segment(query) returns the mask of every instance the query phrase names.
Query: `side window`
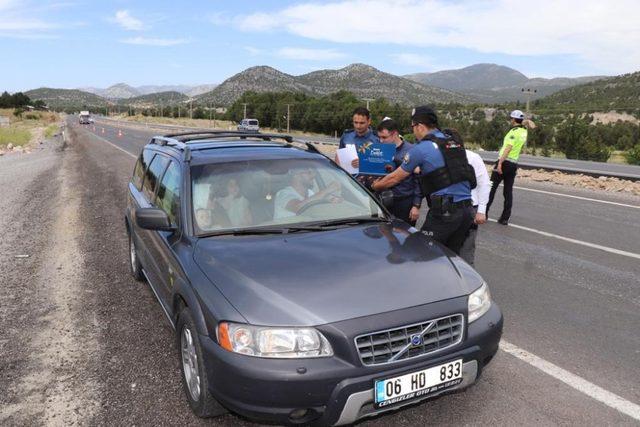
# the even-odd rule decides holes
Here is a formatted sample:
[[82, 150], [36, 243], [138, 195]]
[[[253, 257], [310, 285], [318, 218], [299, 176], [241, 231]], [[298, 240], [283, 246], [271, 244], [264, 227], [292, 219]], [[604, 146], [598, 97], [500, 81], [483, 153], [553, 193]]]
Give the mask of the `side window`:
[[153, 203], [154, 199], [154, 195], [158, 180], [160, 176], [161, 176], [169, 161], [168, 159], [161, 155], [156, 155], [151, 162], [145, 174], [144, 180], [142, 188], [142, 192], [150, 203]]
[[141, 190], [145, 172], [154, 154], [151, 150], [144, 150], [139, 157], [134, 170], [133, 176], [131, 181], [138, 190]]
[[180, 195], [181, 175], [178, 163], [171, 161], [159, 185], [156, 201], [156, 206], [164, 210], [168, 215], [172, 224], [179, 225], [180, 221]]

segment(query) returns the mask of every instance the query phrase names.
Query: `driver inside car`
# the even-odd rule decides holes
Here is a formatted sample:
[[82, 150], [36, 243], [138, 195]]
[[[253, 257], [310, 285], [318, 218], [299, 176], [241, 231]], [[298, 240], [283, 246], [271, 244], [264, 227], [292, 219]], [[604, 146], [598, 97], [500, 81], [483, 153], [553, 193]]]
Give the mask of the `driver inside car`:
[[318, 201], [324, 201], [330, 203], [338, 203], [343, 199], [338, 195], [341, 188], [340, 184], [336, 181], [331, 183], [321, 190], [314, 192], [313, 189], [315, 181], [316, 171], [312, 168], [300, 168], [296, 169], [290, 169], [288, 173], [290, 177], [290, 185], [277, 192], [274, 204], [274, 219], [284, 218], [294, 216], [301, 212], [305, 208]]

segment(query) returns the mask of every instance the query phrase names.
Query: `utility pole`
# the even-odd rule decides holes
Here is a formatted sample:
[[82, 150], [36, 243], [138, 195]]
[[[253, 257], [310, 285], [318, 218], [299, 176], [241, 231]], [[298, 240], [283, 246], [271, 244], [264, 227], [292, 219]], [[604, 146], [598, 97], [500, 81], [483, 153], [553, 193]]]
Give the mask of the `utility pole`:
[[213, 106], [213, 127], [215, 128], [217, 127], [216, 122], [216, 108], [218, 107]]
[[244, 113], [243, 118], [246, 119], [247, 117], [247, 103], [243, 103], [244, 109]]
[[[523, 88], [521, 89], [522, 93], [526, 96], [526, 112], [530, 117], [530, 97], [537, 93], [536, 89], [527, 88]], [[532, 143], [533, 154], [535, 157], [536, 153], [535, 141], [533, 138]]]
[[209, 127], [212, 127], [212, 113], [211, 104], [209, 104]]
[[178, 107], [179, 118], [181, 118], [181, 108], [179, 104]]
[[290, 133], [290, 104], [287, 104], [287, 133]]
[[370, 105], [370, 101], [374, 101], [374, 99], [367, 98], [363, 98], [364, 101], [366, 101], [366, 107], [369, 111]]
[[521, 91], [526, 97], [526, 111], [528, 115], [530, 112], [530, 97], [537, 93], [537, 89], [526, 88], [522, 88]]
[[193, 119], [193, 115], [192, 100], [194, 99], [190, 98], [189, 100], [190, 104], [190, 119]]

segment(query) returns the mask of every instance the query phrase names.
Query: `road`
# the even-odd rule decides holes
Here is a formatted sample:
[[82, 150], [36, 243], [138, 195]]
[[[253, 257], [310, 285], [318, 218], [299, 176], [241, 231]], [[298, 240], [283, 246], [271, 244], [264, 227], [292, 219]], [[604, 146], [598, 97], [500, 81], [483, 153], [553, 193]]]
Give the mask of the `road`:
[[[178, 358], [173, 332], [148, 286], [134, 282], [128, 274], [126, 237], [122, 217], [126, 201], [126, 189], [136, 157], [153, 132], [101, 123], [95, 131], [90, 127], [71, 129], [68, 147], [64, 151], [44, 150], [29, 161], [0, 158], [0, 195], [4, 202], [0, 225], [9, 232], [2, 238], [0, 265], [1, 296], [0, 321], [10, 328], [0, 330], [1, 359], [0, 380], [0, 419], [1, 425], [68, 424], [254, 425], [233, 415], [203, 422], [192, 415], [182, 394]], [[362, 422], [366, 426], [411, 425], [640, 425], [640, 200], [570, 188], [517, 183], [511, 226], [488, 223], [479, 233], [476, 267], [490, 285], [493, 297], [506, 315], [502, 347], [477, 384], [469, 390]], [[503, 201], [497, 197], [494, 212]], [[28, 253], [30, 258], [15, 258]]]
[[[609, 176], [632, 180], [636, 181], [640, 180], [640, 166], [624, 164], [609, 163], [567, 159], [560, 159], [522, 154], [519, 163], [521, 167], [532, 168], [540, 168], [548, 170], [557, 170], [570, 173], [581, 173], [593, 176]], [[338, 139], [327, 136], [316, 136], [303, 138], [311, 141], [334, 145], [338, 143]], [[494, 163], [498, 158], [498, 152], [488, 151], [480, 151], [479, 154], [486, 163]], [[123, 122], [113, 119], [105, 118], [101, 118], [101, 122], [111, 125], [119, 125]], [[154, 124], [155, 129], [176, 129], [176, 126], [168, 125], [167, 126]], [[183, 128], [186, 130], [202, 130], [205, 128]]]

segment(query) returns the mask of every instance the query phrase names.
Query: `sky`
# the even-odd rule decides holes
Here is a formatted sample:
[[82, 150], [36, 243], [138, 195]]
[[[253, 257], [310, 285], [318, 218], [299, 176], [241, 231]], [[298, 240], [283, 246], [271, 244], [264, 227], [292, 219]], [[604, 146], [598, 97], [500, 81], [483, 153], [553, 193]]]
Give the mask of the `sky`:
[[295, 76], [324, 68], [337, 69], [353, 63], [364, 63], [395, 75], [459, 68], [478, 63], [495, 63], [515, 68], [530, 77], [545, 77], [623, 74], [640, 70], [640, 0], [539, 0], [534, 2], [473, 0], [222, 1], [78, 0], [60, 1], [0, 0], [0, 90], [19, 91], [45, 86], [63, 88], [106, 87], [123, 81], [134, 86], [150, 84], [216, 84], [253, 65], [268, 65]]

